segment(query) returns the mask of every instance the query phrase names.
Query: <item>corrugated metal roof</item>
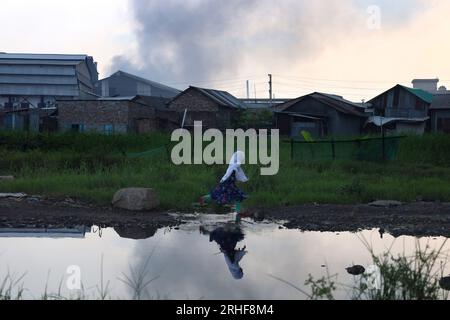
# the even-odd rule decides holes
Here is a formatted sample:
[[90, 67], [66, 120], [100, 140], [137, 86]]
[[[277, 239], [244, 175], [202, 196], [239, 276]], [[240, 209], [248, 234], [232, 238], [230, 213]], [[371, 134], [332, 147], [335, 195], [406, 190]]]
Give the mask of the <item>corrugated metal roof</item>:
[[402, 89], [406, 90], [417, 97], [426, 102], [431, 104], [433, 97], [434, 96], [430, 93], [421, 89], [417, 89], [411, 88], [398, 84], [393, 87], [387, 90], [368, 101], [368, 103], [369, 103], [373, 104], [376, 99], [382, 96], [398, 87], [402, 88]]
[[77, 72], [76, 66], [85, 62], [89, 69], [94, 60], [86, 55], [56, 54], [26, 54], [20, 53], [16, 54], [0, 53], [0, 95], [41, 96], [77, 97], [81, 94], [79, 84], [82, 83], [88, 87], [92, 86], [91, 80]]
[[28, 65], [49, 66], [53, 65], [58, 66], [76, 66], [82, 62], [83, 61], [75, 60], [39, 60], [33, 59], [35, 60], [29, 59], [31, 60], [16, 60], [0, 59], [0, 65]]
[[227, 107], [237, 108], [238, 109], [245, 108], [244, 104], [237, 98], [232, 95], [228, 92], [211, 89], [208, 89], [196, 87], [191, 86], [190, 88], [194, 89], [199, 91], [210, 98], [214, 100], [221, 105]]
[[0, 60], [6, 60], [4, 59], [11, 60], [45, 60], [74, 61], [84, 61], [87, 57], [87, 55], [81, 54], [37, 54], [17, 53], [0, 53]]
[[0, 84], [0, 94], [5, 95], [33, 96], [78, 96], [80, 92], [77, 85], [66, 85], [42, 84], [38, 85], [34, 84], [33, 85], [13, 84]]
[[296, 99], [293, 99], [285, 103], [279, 105], [274, 108], [275, 111], [281, 112], [285, 111], [296, 104], [309, 97], [313, 99], [317, 100], [333, 108], [342, 113], [360, 117], [367, 117], [362, 107], [339, 96], [328, 94], [315, 92], [311, 94], [300, 97]]
[[19, 75], [21, 76], [13, 75], [5, 75], [0, 73], [0, 84], [31, 84], [29, 85], [38, 84], [44, 84], [67, 85], [77, 85], [78, 83], [77, 78], [73, 76], [65, 76], [43, 75]]
[[171, 91], [175, 94], [179, 94], [181, 91], [176, 89], [157, 82], [146, 79], [126, 72], [120, 70], [115, 73], [109, 77], [101, 80], [99, 81], [103, 81], [108, 79], [114, 76], [118, 76], [123, 75], [127, 77], [131, 78], [137, 81], [142, 82], [154, 87], [165, 90], [170, 91]]
[[113, 97], [99, 97], [92, 95], [92, 97], [79, 99], [58, 99], [58, 101], [133, 101], [139, 98], [139, 96], [133, 96]]
[[47, 66], [44, 68], [40, 65], [0, 65], [0, 74], [7, 75], [47, 75], [76, 76], [76, 69], [72, 66]]
[[407, 123], [422, 123], [429, 120], [429, 117], [423, 118], [390, 118], [378, 116], [371, 116], [373, 117], [369, 117], [365, 125], [369, 124], [373, 124], [379, 127], [387, 125], [390, 123], [394, 122]]
[[405, 89], [418, 97], [428, 103], [432, 103], [433, 97], [434, 96], [430, 93], [421, 89], [417, 89], [411, 88], [405, 86], [401, 86]]

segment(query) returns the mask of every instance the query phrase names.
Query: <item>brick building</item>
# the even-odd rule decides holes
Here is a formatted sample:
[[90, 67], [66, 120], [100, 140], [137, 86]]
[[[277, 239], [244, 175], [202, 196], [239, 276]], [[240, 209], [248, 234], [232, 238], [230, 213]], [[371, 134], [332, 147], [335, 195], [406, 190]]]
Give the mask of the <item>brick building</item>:
[[102, 132], [106, 134], [121, 133], [144, 133], [158, 130], [157, 107], [148, 104], [139, 96], [133, 97], [107, 98], [101, 98], [93, 100], [58, 100], [58, 126], [60, 131], [93, 132]]
[[234, 120], [238, 116], [239, 112], [245, 109], [244, 104], [238, 99], [229, 93], [223, 91], [193, 87], [192, 86], [174, 98], [168, 105], [168, 109], [176, 112], [182, 116], [186, 110], [185, 128], [193, 127], [195, 121], [202, 121], [205, 128], [213, 128], [222, 129], [231, 128]]

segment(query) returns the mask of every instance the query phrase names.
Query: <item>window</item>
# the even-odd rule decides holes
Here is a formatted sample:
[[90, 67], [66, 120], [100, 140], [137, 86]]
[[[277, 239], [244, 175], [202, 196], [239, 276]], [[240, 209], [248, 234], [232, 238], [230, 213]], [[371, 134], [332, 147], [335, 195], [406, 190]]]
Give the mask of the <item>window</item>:
[[104, 132], [105, 134], [110, 135], [114, 134], [114, 126], [111, 124], [106, 124], [108, 125], [104, 125]]
[[71, 128], [72, 132], [81, 133], [85, 131], [85, 127], [84, 124], [72, 124]]

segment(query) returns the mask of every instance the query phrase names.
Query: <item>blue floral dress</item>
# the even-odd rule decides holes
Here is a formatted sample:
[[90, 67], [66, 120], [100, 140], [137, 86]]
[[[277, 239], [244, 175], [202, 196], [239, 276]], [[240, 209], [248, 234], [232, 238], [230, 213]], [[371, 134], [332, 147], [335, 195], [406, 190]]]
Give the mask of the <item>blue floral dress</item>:
[[217, 204], [222, 205], [233, 204], [237, 202], [241, 202], [247, 198], [244, 192], [239, 189], [236, 185], [236, 178], [234, 172], [225, 182], [221, 183], [213, 189], [210, 193], [211, 199], [214, 200]]

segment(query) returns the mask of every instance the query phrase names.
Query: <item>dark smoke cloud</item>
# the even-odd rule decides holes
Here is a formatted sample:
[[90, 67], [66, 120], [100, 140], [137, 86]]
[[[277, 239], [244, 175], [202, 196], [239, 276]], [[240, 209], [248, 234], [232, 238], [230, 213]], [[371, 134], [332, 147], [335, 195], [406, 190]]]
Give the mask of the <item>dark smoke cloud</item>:
[[[152, 79], [169, 83], [218, 79], [237, 76], [250, 65], [256, 70], [270, 72], [275, 69], [290, 69], [295, 62], [315, 55], [325, 48], [330, 39], [336, 40], [350, 32], [355, 26], [355, 12], [349, 2], [337, 0], [316, 1], [302, 0], [193, 0], [189, 1], [177, 0], [130, 0], [137, 25], [135, 32], [138, 44], [136, 56], [118, 56], [113, 59], [111, 70], [124, 69], [137, 73]], [[364, 18], [363, 10], [360, 18]]]

